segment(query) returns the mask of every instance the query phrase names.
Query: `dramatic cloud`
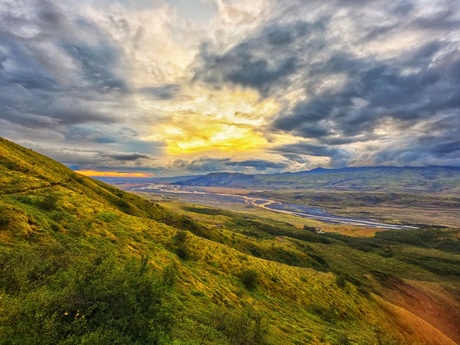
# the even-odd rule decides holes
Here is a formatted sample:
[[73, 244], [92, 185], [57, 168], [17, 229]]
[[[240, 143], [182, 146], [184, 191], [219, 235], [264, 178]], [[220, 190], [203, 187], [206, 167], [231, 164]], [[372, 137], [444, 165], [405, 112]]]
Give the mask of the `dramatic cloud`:
[[117, 2], [86, 0], [72, 3], [53, 0], [5, 0], [0, 5], [0, 135], [34, 148], [72, 166], [94, 169], [137, 169], [161, 174], [218, 171], [260, 172], [295, 171], [322, 166], [399, 165], [460, 165], [460, 3], [454, 0], [354, 1], [333, 0], [317, 1], [285, 0], [223, 1], [215, 0]]
[[154, 99], [163, 100], [168, 100], [174, 98], [175, 95], [179, 92], [180, 88], [180, 86], [175, 84], [170, 84], [162, 86], [141, 88], [141, 92], [142, 92], [154, 98]]
[[252, 160], [230, 162], [226, 163], [227, 166], [232, 167], [250, 167], [254, 168], [259, 171], [265, 171], [268, 169], [282, 169], [286, 168], [290, 165], [286, 163], [275, 162], [264, 160], [260, 160], [254, 159]]
[[275, 172], [281, 169], [289, 168], [289, 164], [286, 162], [274, 162], [269, 160], [253, 159], [240, 161], [233, 158], [215, 158], [204, 156], [197, 159], [189, 161], [181, 159], [173, 162], [173, 167], [180, 170], [195, 173], [203, 173], [213, 171], [238, 172], [243, 173], [260, 173], [261, 171], [266, 172]]
[[295, 160], [299, 162], [299, 157], [327, 157], [331, 160], [329, 162], [330, 166], [336, 167], [345, 166], [349, 159], [353, 156], [351, 152], [347, 150], [340, 148], [336, 148], [329, 146], [313, 144], [304, 142], [300, 142], [300, 143], [284, 145], [276, 147], [273, 150], [280, 153], [284, 156]]
[[3, 128], [14, 139], [38, 139], [40, 133], [27, 136], [28, 129], [32, 128], [40, 132], [52, 132], [52, 138], [72, 139], [79, 136], [85, 125], [88, 133], [94, 123], [103, 124], [108, 130], [121, 120], [120, 108], [124, 108], [120, 100], [127, 91], [126, 83], [117, 71], [122, 65], [122, 51], [104, 31], [82, 15], [64, 11], [51, 1], [26, 1], [20, 6], [12, 2], [7, 2], [0, 6], [0, 53], [2, 63], [0, 70], [0, 116], [7, 122]]
[[[276, 98], [285, 106], [268, 126], [272, 131], [287, 133], [310, 140], [313, 144], [307, 146], [303, 143], [274, 148], [278, 151], [299, 153], [299, 147], [305, 155], [330, 157], [331, 165], [338, 158], [345, 164], [359, 156], [358, 144], [368, 141], [387, 140], [389, 136], [399, 138], [397, 142], [411, 152], [412, 159], [429, 155], [431, 149], [412, 141], [413, 135], [407, 136], [407, 129], [422, 124], [434, 124], [441, 119], [454, 125], [459, 116], [460, 52], [460, 32], [459, 5], [452, 1], [437, 1], [428, 6], [425, 2], [409, 1], [393, 5], [379, 1], [365, 2], [358, 7], [355, 2], [326, 2], [319, 4], [296, 3], [254, 34], [224, 53], [211, 54], [209, 46], [203, 46], [199, 55], [202, 62], [194, 77], [216, 86], [227, 83], [233, 83], [258, 90], [262, 96]], [[425, 125], [425, 141], [436, 148], [438, 144], [445, 148], [444, 137], [453, 137], [456, 126], [444, 131], [443, 136], [426, 134], [435, 130]], [[393, 159], [386, 161], [380, 158], [388, 155], [383, 152], [372, 164], [393, 164]], [[346, 155], [333, 145], [352, 144]], [[455, 150], [456, 143], [446, 145]], [[403, 148], [385, 148], [398, 151]], [[408, 140], [400, 141], [401, 136]]]
[[267, 96], [270, 91], [277, 90], [292, 83], [296, 78], [297, 72], [302, 69], [306, 56], [297, 53], [309, 54], [310, 49], [322, 49], [316, 37], [324, 33], [324, 24], [320, 21], [309, 23], [299, 20], [284, 24], [277, 24], [276, 20], [267, 24], [260, 31], [222, 54], [212, 52], [212, 48], [208, 43], [203, 44], [200, 50], [198, 61], [194, 78], [203, 80], [208, 83], [218, 87], [228, 82], [247, 87], [257, 89], [262, 95]]
[[185, 171], [194, 172], [198, 172], [221, 171], [225, 169], [226, 163], [231, 159], [227, 158], [212, 158], [204, 156], [197, 159], [189, 161], [182, 159], [175, 160], [173, 163], [173, 167], [180, 170]]

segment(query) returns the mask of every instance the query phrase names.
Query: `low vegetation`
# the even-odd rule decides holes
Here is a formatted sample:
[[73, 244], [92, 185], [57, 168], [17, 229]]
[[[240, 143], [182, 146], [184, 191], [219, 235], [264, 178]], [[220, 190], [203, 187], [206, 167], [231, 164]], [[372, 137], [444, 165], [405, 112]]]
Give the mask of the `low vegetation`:
[[332, 233], [316, 234], [283, 222], [250, 215], [197, 206], [171, 203], [155, 203], [77, 174], [45, 157], [1, 139], [0, 146], [0, 344], [185, 344], [190, 345], [301, 344], [454, 344], [460, 341], [458, 322], [460, 315], [460, 275], [459, 230], [451, 228], [424, 228], [419, 230], [378, 232], [374, 237], [354, 238]]
[[131, 344], [160, 344], [169, 343], [174, 322], [174, 305], [168, 302], [166, 298], [167, 287], [151, 269], [146, 262], [132, 258], [116, 258], [111, 254], [90, 255], [84, 259], [70, 249], [65, 249], [59, 246], [50, 246], [42, 247], [33, 246], [19, 250], [3, 250], [0, 254], [0, 288], [3, 293], [2, 304], [2, 337], [8, 344], [79, 344], [83, 343], [100, 344], [116, 343]]

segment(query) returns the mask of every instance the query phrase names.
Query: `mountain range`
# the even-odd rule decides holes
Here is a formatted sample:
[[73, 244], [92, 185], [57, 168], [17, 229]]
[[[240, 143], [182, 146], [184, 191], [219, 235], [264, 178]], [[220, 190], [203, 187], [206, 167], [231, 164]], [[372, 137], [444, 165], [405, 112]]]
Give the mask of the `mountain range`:
[[178, 178], [173, 184], [187, 186], [213, 186], [260, 189], [322, 189], [375, 191], [379, 190], [392, 191], [423, 192], [435, 192], [457, 194], [460, 190], [460, 167], [433, 167], [348, 167], [337, 169], [331, 169], [317, 168], [312, 170], [293, 173], [273, 174], [256, 174], [252, 175], [237, 173], [212, 173], [194, 177]]

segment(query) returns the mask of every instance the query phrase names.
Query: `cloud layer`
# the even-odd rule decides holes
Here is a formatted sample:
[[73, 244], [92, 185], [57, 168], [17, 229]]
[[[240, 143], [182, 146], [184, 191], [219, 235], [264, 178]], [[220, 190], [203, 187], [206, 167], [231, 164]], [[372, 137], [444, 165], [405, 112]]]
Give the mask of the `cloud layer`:
[[142, 170], [161, 174], [217, 171], [266, 172], [302, 170], [322, 166], [399, 165], [460, 165], [460, 4], [455, 0], [360, 1], [307, 1], [267, 0], [251, 1], [196, 0], [180, 5], [161, 0], [137, 3], [81, 1], [77, 5], [53, 1], [7, 1], [0, 3], [0, 135], [25, 144], [75, 167], [97, 169]]

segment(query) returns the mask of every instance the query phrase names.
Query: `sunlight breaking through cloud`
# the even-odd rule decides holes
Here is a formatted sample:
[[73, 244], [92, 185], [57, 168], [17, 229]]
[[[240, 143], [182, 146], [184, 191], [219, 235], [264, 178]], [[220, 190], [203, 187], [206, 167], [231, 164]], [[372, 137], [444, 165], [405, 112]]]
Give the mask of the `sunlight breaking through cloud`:
[[[460, 165], [459, 119], [460, 47], [460, 4], [454, 0], [387, 2], [382, 0], [360, 3], [330, 0], [319, 2], [273, 0], [243, 1], [193, 1], [187, 2], [153, 1], [83, 1], [76, 3], [28, 0], [21, 2], [6, 0], [0, 4], [0, 135], [48, 154], [67, 164], [85, 169], [105, 169], [106, 165], [153, 171], [161, 168], [165, 175], [174, 160], [192, 161], [204, 157], [244, 162], [265, 158], [273, 164], [259, 165], [282, 171], [295, 171], [322, 166], [398, 165]], [[126, 161], [108, 159], [121, 152], [127, 154], [147, 154], [149, 158]], [[62, 154], [66, 151], [86, 150], [100, 153], [82, 158]], [[241, 169], [245, 164], [228, 164], [225, 169]], [[106, 157], [104, 165], [97, 160], [101, 153]]]

